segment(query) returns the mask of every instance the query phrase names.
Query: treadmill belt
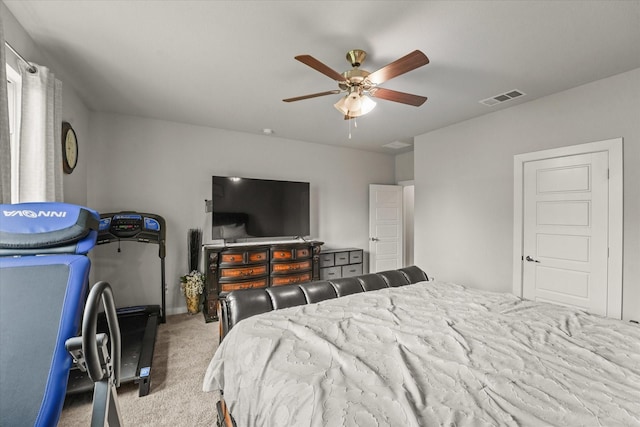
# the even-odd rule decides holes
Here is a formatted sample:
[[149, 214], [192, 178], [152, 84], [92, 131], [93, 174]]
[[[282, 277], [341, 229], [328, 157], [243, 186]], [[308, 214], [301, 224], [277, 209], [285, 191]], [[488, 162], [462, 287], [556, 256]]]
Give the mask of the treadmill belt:
[[[118, 320], [121, 337], [121, 363], [120, 382], [124, 383], [134, 381], [140, 384], [140, 397], [149, 393], [149, 377], [160, 312], [159, 305], [148, 306], [130, 307], [118, 310]], [[67, 390], [69, 394], [85, 392], [93, 389], [93, 383], [86, 373], [74, 368], [70, 371]], [[109, 334], [108, 325], [103, 312], [98, 317], [97, 332]]]
[[[136, 379], [139, 358], [144, 334], [147, 326], [148, 316], [138, 316], [127, 316], [118, 318], [121, 334], [121, 373], [120, 382], [127, 382]], [[103, 332], [108, 334], [108, 326], [103, 315], [98, 324], [98, 332]]]

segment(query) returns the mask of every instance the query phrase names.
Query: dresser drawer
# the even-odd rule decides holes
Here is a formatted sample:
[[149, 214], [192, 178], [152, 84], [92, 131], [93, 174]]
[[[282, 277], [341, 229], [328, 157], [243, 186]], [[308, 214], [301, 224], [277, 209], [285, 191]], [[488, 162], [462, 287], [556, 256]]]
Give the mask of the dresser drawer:
[[363, 252], [364, 251], [360, 250], [349, 251], [349, 264], [355, 264], [362, 263], [363, 261]]
[[250, 264], [257, 263], [266, 262], [268, 258], [268, 250], [262, 250], [260, 251], [230, 252], [225, 252], [220, 255], [220, 265], [235, 265]]
[[353, 265], [349, 265], [343, 266], [341, 267], [341, 271], [342, 277], [350, 277], [357, 276], [362, 274], [362, 264], [357, 264]]
[[312, 260], [305, 260], [305, 261], [285, 263], [271, 263], [271, 274], [285, 274], [300, 271], [311, 270], [312, 264]]
[[310, 282], [312, 279], [312, 274], [310, 271], [304, 273], [288, 275], [284, 276], [271, 276], [271, 286], [278, 286], [292, 284]]
[[248, 278], [260, 276], [267, 275], [267, 265], [266, 264], [260, 265], [246, 267], [230, 268], [220, 268], [220, 282], [226, 281], [227, 282], [234, 280], [241, 280], [245, 278]]
[[233, 282], [234, 283], [221, 283], [221, 291], [225, 293], [230, 292], [234, 290], [256, 288], [266, 288], [268, 285], [268, 277], [262, 277], [264, 278], [254, 280]]
[[334, 253], [320, 253], [319, 262], [320, 267], [331, 267], [335, 265], [335, 262]]
[[333, 255], [335, 255], [335, 264], [336, 266], [349, 264], [349, 252], [337, 252]]
[[296, 259], [299, 259], [310, 258], [312, 254], [312, 252], [310, 248], [297, 248], [299, 249], [295, 249], [295, 255]]
[[341, 267], [339, 266], [334, 266], [336, 267], [321, 268], [320, 271], [320, 279], [323, 280], [327, 280], [339, 278], [341, 277]]
[[280, 261], [289, 260], [310, 258], [312, 254], [311, 248], [304, 247], [306, 248], [271, 248], [271, 259], [275, 261]]

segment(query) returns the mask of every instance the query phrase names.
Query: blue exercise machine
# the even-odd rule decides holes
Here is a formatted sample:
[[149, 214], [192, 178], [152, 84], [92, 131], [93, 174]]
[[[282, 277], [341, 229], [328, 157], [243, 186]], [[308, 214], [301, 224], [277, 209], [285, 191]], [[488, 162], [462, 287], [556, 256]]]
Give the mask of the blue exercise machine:
[[[92, 426], [121, 426], [116, 390], [119, 384], [120, 362], [120, 330], [111, 288], [107, 282], [99, 282], [89, 290], [90, 261], [86, 254], [96, 245], [100, 218], [97, 212], [83, 207], [62, 203], [26, 203], [12, 205], [0, 204], [0, 426], [56, 426], [64, 403], [69, 372], [74, 363], [86, 371], [94, 384]], [[96, 333], [97, 318], [101, 300], [103, 304], [110, 335]]]
[[[156, 214], [131, 211], [124, 211], [116, 213], [101, 213], [96, 245], [118, 243], [118, 252], [120, 252], [120, 241], [132, 241], [145, 244], [157, 244], [160, 261], [161, 279], [160, 283], [161, 305], [142, 305], [117, 308], [116, 312], [120, 326], [121, 339], [122, 343], [120, 383], [134, 382], [138, 385], [140, 398], [150, 393], [152, 364], [159, 323], [165, 323], [165, 261], [166, 251], [165, 246], [166, 230], [164, 218]], [[73, 368], [70, 373], [67, 389], [68, 394], [90, 391], [94, 386], [92, 380], [83, 370]], [[98, 321], [98, 331], [107, 333], [108, 329], [104, 316], [99, 316]]]

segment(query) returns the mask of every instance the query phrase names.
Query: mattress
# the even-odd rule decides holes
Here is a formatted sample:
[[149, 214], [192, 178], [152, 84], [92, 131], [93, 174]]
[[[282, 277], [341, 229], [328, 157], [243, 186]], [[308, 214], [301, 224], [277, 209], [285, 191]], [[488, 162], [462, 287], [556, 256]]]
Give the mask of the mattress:
[[513, 295], [475, 290], [451, 283], [421, 282], [413, 285], [368, 292], [262, 314], [240, 321], [227, 335], [216, 352], [206, 372], [203, 387], [205, 391], [223, 390], [225, 401], [238, 426], [393, 426], [586, 425], [591, 426], [640, 425], [640, 327], [631, 323], [595, 316], [573, 308], [524, 300]]

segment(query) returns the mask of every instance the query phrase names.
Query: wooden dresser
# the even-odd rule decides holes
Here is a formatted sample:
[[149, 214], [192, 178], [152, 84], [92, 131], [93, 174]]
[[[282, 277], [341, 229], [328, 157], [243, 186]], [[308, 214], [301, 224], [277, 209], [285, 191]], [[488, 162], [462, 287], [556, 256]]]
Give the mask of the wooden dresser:
[[226, 245], [204, 245], [205, 268], [204, 315], [207, 321], [217, 320], [218, 300], [229, 292], [237, 289], [258, 288], [308, 282], [320, 279], [319, 256], [322, 242], [314, 241], [302, 242], [301, 241], [269, 243], [249, 243]]

